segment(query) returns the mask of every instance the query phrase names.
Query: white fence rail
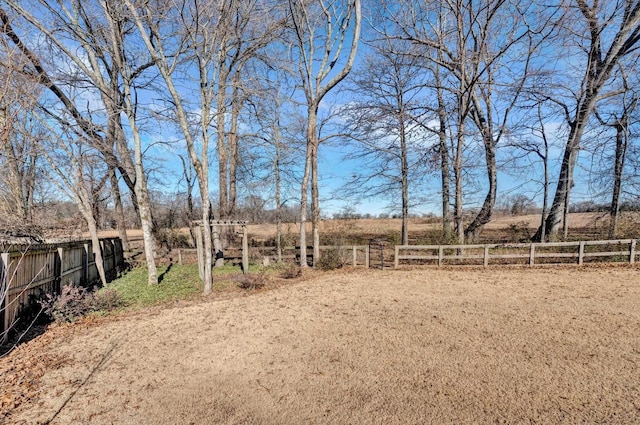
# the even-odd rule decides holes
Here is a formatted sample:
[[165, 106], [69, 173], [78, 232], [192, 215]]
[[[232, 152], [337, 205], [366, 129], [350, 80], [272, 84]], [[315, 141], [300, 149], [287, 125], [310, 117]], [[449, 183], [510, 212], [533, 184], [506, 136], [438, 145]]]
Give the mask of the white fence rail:
[[414, 264], [436, 264], [440, 266], [447, 264], [480, 264], [486, 267], [490, 264], [526, 264], [530, 266], [542, 264], [568, 264], [575, 263], [582, 265], [587, 260], [595, 258], [609, 258], [609, 262], [622, 262], [635, 263], [638, 255], [637, 246], [637, 239], [623, 239], [619, 240], [588, 241], [545, 243], [498, 244], [458, 245], [395, 245], [394, 267], [398, 268], [403, 261], [410, 261]]

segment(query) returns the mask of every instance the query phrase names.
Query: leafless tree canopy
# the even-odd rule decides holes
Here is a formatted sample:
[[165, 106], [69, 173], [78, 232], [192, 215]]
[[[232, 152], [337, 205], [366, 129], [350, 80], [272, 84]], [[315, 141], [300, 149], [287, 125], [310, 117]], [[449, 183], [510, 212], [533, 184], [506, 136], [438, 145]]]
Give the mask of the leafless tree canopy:
[[[516, 0], [387, 0], [380, 2], [353, 0], [203, 0], [142, 1], [0, 0], [0, 224], [6, 233], [45, 234], [41, 211], [72, 201], [92, 235], [109, 226], [118, 227], [124, 238], [126, 226], [142, 227], [150, 284], [157, 282], [154, 261], [162, 227], [183, 225], [194, 219], [265, 217], [268, 210], [280, 224], [285, 212], [297, 207], [302, 260], [307, 256], [307, 221], [311, 221], [313, 257], [319, 259], [319, 220], [330, 213], [322, 203], [329, 197], [340, 199], [349, 207], [370, 198], [403, 216], [402, 242], [409, 242], [408, 216], [435, 208], [442, 218], [442, 240], [470, 241], [478, 238], [503, 199], [518, 199], [518, 204], [536, 205], [542, 212], [536, 239], [565, 238], [571, 202], [588, 200], [605, 205], [610, 217], [609, 236], [616, 237], [619, 210], [637, 204], [639, 191], [637, 62], [640, 39], [640, 1], [558, 0], [547, 2]], [[226, 248], [224, 231], [204, 232], [206, 292], [211, 290], [211, 269]], [[334, 174], [341, 174], [344, 185], [331, 184]], [[177, 221], [175, 211], [187, 211]], [[164, 204], [153, 199], [172, 199]]]

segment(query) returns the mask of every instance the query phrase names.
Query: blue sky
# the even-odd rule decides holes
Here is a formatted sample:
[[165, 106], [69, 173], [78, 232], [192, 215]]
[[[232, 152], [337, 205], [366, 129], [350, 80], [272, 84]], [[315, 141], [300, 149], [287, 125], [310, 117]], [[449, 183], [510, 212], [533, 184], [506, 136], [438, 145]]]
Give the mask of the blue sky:
[[[321, 208], [324, 215], [330, 216], [346, 207], [353, 208], [362, 213], [378, 214], [388, 212], [389, 198], [367, 199], [337, 199], [335, 194], [350, 178], [354, 171], [362, 169], [362, 164], [352, 160], [345, 160], [344, 156], [349, 150], [349, 146], [343, 142], [335, 141], [320, 146], [320, 190], [322, 201]], [[172, 124], [152, 120], [145, 122], [144, 141], [146, 146], [147, 170], [153, 170], [150, 186], [169, 193], [179, 191], [178, 182], [182, 173], [182, 165], [176, 156], [185, 153], [181, 135]], [[528, 166], [524, 160], [522, 168], [512, 171], [498, 171], [498, 202], [516, 193], [523, 193], [534, 198], [537, 204], [542, 203], [539, 179], [541, 169], [539, 160], [533, 160]], [[414, 207], [412, 213], [440, 213], [440, 178], [436, 172], [428, 178], [423, 186], [412, 188], [412, 196], [426, 201]], [[465, 199], [467, 207], [477, 206], [485, 196], [486, 180], [484, 166], [480, 160], [474, 167], [467, 168], [468, 185], [465, 189]], [[576, 187], [572, 194], [572, 202], [588, 199], [593, 195], [588, 184], [590, 164], [586, 154], [580, 156], [581, 167], [576, 168]], [[555, 184], [553, 180], [556, 176], [565, 136], [561, 129], [564, 123], [551, 121], [548, 125], [557, 131], [551, 133], [553, 138], [550, 198], [555, 190]], [[580, 60], [569, 54], [560, 54], [554, 50], [556, 58], [565, 62], [559, 67], [569, 71], [563, 77], [570, 79], [578, 76], [580, 69]], [[101, 104], [95, 91], [86, 90], [79, 93], [79, 102], [100, 115]], [[323, 106], [346, 104], [353, 99], [343, 91], [333, 90], [325, 100]], [[157, 101], [161, 93], [139, 90], [142, 103], [151, 106]], [[213, 161], [211, 165], [210, 182], [213, 191], [217, 185], [217, 170], [214, 150], [210, 154]], [[368, 49], [364, 43], [359, 46], [359, 58], [356, 62], [356, 67], [361, 66], [361, 62]], [[299, 197], [299, 188], [294, 185], [289, 188], [288, 197]], [[266, 184], [258, 194], [268, 197], [271, 193]], [[74, 70], [58, 59], [57, 67]], [[504, 161], [504, 151], [499, 145], [498, 153]], [[36, 45], [43, 41], [36, 37], [31, 40]], [[244, 123], [245, 129], [250, 129], [251, 125]], [[300, 172], [302, 160], [297, 167]], [[293, 97], [301, 98], [299, 93]], [[400, 199], [399, 193], [395, 198]]]

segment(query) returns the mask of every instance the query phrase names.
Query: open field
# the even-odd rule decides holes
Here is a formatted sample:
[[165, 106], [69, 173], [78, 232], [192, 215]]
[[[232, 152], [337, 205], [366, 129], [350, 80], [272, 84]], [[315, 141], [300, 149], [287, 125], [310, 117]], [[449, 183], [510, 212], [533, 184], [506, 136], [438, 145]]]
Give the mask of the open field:
[[[56, 327], [0, 360], [0, 377], [11, 376], [18, 364], [29, 363], [34, 376], [22, 380], [38, 389], [4, 419], [5, 423], [22, 424], [405, 424], [537, 423], [542, 424], [640, 424], [640, 269], [626, 266], [540, 269], [444, 269], [389, 271], [370, 270], [308, 275], [302, 281], [280, 285], [276, 289], [149, 310], [96, 323]], [[17, 391], [0, 378], [4, 392]]]
[[[400, 241], [401, 219], [380, 219], [323, 220], [320, 227], [321, 237], [327, 237], [329, 245], [338, 236], [343, 244], [361, 244], [372, 238], [382, 238]], [[517, 242], [521, 239], [526, 239], [535, 232], [540, 222], [540, 216], [536, 214], [514, 216], [508, 215], [498, 215], [486, 225], [479, 242], [483, 243], [500, 242]], [[569, 220], [569, 234], [571, 240], [594, 239], [606, 239], [608, 218], [607, 213], [571, 213]], [[409, 231], [411, 243], [439, 243], [439, 232], [441, 224], [438, 218], [410, 218], [409, 223]], [[267, 241], [272, 241], [276, 234], [276, 224], [248, 224], [248, 233], [252, 244], [261, 244]], [[621, 238], [636, 238], [640, 236], [640, 213], [624, 213], [621, 220]], [[287, 243], [297, 243], [299, 224], [286, 222], [283, 226], [283, 234]], [[129, 229], [128, 234], [133, 241], [142, 241], [141, 230]], [[100, 232], [102, 237], [118, 237], [118, 232], [113, 230]], [[311, 232], [311, 224], [307, 222], [307, 231]], [[188, 228], [179, 231], [188, 235]]]

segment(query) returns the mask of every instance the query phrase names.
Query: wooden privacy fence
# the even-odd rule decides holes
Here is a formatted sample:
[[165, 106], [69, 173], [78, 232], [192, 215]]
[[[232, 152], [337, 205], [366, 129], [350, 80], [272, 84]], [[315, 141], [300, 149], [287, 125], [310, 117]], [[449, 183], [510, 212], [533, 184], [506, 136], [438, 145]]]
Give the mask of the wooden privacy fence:
[[482, 265], [486, 267], [490, 264], [526, 264], [530, 266], [542, 264], [577, 264], [581, 265], [589, 261], [623, 262], [634, 263], [638, 254], [637, 247], [637, 239], [590, 241], [543, 243], [497, 244], [469, 245], [395, 245], [395, 257], [394, 266], [399, 268], [401, 260], [413, 264], [435, 264], [439, 266], [461, 264]]
[[[83, 240], [58, 244], [11, 245], [0, 251], [0, 339], [10, 328], [20, 314], [45, 295], [59, 293], [61, 286], [71, 283], [87, 286], [99, 280], [91, 240]], [[125, 265], [121, 240], [117, 238], [105, 238], [100, 240], [105, 272], [108, 281], [113, 280]]]

